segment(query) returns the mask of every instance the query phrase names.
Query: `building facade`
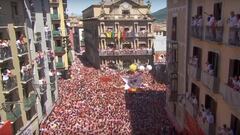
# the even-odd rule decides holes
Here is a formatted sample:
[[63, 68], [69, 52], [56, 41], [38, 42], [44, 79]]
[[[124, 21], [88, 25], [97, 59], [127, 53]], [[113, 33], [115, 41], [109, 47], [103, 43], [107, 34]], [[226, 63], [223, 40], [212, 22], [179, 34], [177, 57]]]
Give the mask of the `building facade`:
[[84, 41], [83, 34], [83, 23], [81, 17], [76, 16], [72, 15], [73, 16], [69, 16], [68, 19], [67, 24], [70, 29], [69, 32], [69, 37], [71, 44], [74, 49], [75, 55], [79, 56], [83, 54], [82, 53], [84, 49], [83, 46], [84, 48], [84, 43], [83, 39]]
[[1, 120], [4, 121], [11, 120], [14, 134], [39, 134], [39, 124], [51, 111], [58, 97], [56, 78], [55, 70], [56, 70], [55, 66], [54, 51], [53, 52], [54, 45], [51, 32], [51, 20], [49, 2], [48, 0], [42, 0], [36, 1], [32, 0], [16, 0], [10, 1], [4, 0], [0, 0], [0, 65], [2, 78], [0, 76], [0, 96], [1, 108], [0, 112]]
[[113, 67], [122, 69], [124, 68], [128, 68], [130, 64], [134, 63], [149, 64], [153, 64], [153, 42], [154, 36], [152, 28], [153, 18], [149, 15], [150, 5], [144, 5], [143, 0], [138, 1], [126, 0], [118, 0], [112, 1], [108, 0], [98, 5], [93, 5], [84, 10], [83, 13], [84, 40], [85, 40], [86, 53], [88, 61], [98, 69], [101, 65], [108, 65]]
[[239, 33], [239, 21], [240, 13], [239, 9], [240, 1], [236, 0], [218, 0], [214, 1], [202, 0], [186, 0], [182, 1], [178, 0], [170, 0], [168, 3], [168, 25], [167, 34], [168, 44], [167, 46], [169, 79], [170, 85], [167, 98], [168, 106], [168, 111], [175, 119], [176, 125], [178, 124], [179, 129], [190, 134], [202, 134], [211, 135], [218, 134], [219, 129], [225, 129], [229, 128], [229, 132], [233, 132], [233, 134], [240, 134], [239, 121], [240, 123], [239, 102], [239, 85], [236, 83], [239, 79], [239, 57], [240, 51], [239, 46], [240, 42]]
[[66, 21], [68, 17], [68, 16], [66, 13], [67, 4], [67, 0], [49, 0], [50, 4], [50, 10], [52, 22], [53, 33], [53, 37], [55, 45], [56, 64], [56, 68], [57, 68], [59, 74], [64, 78], [69, 78], [70, 75], [69, 74], [68, 70], [72, 63], [73, 59], [72, 49], [69, 43], [68, 29], [67, 28]]

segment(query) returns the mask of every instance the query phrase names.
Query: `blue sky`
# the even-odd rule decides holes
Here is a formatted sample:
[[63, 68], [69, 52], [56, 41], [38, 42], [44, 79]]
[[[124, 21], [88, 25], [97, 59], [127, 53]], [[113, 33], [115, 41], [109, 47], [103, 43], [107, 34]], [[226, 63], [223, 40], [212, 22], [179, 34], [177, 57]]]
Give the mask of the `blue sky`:
[[[80, 15], [82, 14], [82, 10], [83, 10], [93, 4], [97, 4], [102, 0], [68, 0], [68, 13], [70, 14], [72, 13]], [[152, 3], [152, 9], [151, 7], [152, 12], [154, 12], [165, 7], [166, 7], [166, 0], [150, 0]], [[145, 0], [146, 3], [147, 0]]]

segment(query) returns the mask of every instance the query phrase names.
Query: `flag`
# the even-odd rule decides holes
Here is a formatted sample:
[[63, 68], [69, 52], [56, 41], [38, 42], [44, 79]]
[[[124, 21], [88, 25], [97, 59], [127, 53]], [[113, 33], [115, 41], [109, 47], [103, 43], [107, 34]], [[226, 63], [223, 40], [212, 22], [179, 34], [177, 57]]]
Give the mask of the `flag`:
[[122, 33], [122, 40], [125, 41], [126, 39], [126, 32], [124, 30]]
[[119, 42], [121, 38], [121, 32], [119, 30], [117, 36]]
[[121, 77], [122, 79], [125, 83], [124, 88], [125, 90], [139, 88], [141, 87], [142, 83], [141, 73], [133, 76], [128, 77], [130, 76]]
[[111, 38], [112, 34], [112, 32], [106, 32], [105, 34], [107, 38]]
[[112, 39], [116, 38], [115, 37], [115, 32], [113, 31], [112, 30], [111, 35]]

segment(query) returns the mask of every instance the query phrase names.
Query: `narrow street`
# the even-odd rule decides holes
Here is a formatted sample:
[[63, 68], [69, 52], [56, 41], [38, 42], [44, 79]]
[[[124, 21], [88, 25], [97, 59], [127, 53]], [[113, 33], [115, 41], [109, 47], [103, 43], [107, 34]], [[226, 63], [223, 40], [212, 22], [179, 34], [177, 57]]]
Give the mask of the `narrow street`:
[[166, 86], [161, 84], [153, 83], [150, 75], [146, 74], [143, 75], [143, 83], [149, 86], [149, 89], [138, 92], [130, 93], [132, 92], [127, 92], [121, 87], [124, 83], [120, 76], [125, 73], [107, 69], [103, 71], [94, 69], [83, 65], [79, 60], [76, 60], [71, 69], [72, 75], [72, 79], [68, 80], [59, 80], [59, 100], [54, 109], [45, 122], [41, 124], [41, 133], [44, 135], [80, 135], [84, 134], [89, 135], [112, 135], [110, 134], [119, 135], [131, 135], [129, 134], [138, 135], [160, 135], [162, 134], [171, 135], [172, 127], [169, 120], [168, 120], [164, 109], [165, 103], [165, 92]]

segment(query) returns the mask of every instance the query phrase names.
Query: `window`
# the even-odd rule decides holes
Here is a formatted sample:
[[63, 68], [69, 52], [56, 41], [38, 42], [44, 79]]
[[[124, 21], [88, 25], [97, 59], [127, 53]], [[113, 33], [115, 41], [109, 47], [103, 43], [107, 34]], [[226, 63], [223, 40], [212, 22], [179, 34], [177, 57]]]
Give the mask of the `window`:
[[61, 47], [61, 40], [55, 40], [55, 46], [60, 47]]
[[134, 24], [134, 30], [136, 34], [138, 31], [138, 24]]
[[174, 17], [172, 20], [172, 40], [175, 40], [176, 42], [177, 38], [177, 17]]
[[229, 77], [231, 77], [240, 76], [240, 60], [230, 60], [229, 69]]
[[202, 52], [201, 48], [197, 47], [193, 47], [193, 57], [196, 56], [198, 60], [197, 63], [198, 66], [201, 67], [201, 62]]
[[231, 115], [231, 125], [230, 126], [232, 130], [234, 135], [239, 135], [240, 133], [240, 120], [236, 117], [233, 115]]
[[148, 24], [148, 32], [151, 33], [152, 31], [152, 24]]
[[191, 95], [196, 97], [196, 98], [198, 102], [199, 105], [199, 94], [200, 90], [198, 86], [196, 84], [192, 83], [191, 90]]
[[221, 20], [222, 8], [222, 3], [215, 3], [214, 5], [214, 9], [213, 13], [214, 11], [214, 16], [217, 21], [220, 20]]
[[129, 30], [128, 26], [127, 28], [126, 26], [124, 29], [125, 32], [128, 32]]
[[53, 14], [58, 14], [58, 8], [57, 7], [53, 7]]
[[54, 30], [57, 31], [59, 30], [60, 24], [55, 24], [54, 26]]
[[213, 52], [208, 52], [208, 63], [211, 64], [214, 72], [214, 76], [217, 77], [218, 75], [218, 54]]
[[16, 2], [11, 2], [11, 6], [12, 14], [12, 18], [13, 18], [18, 15], [18, 7]]
[[203, 8], [202, 6], [198, 6], [197, 9], [197, 16], [202, 16]]
[[214, 118], [214, 124], [216, 121], [216, 116], [217, 104], [215, 100], [211, 97], [208, 95], [206, 95], [205, 98], [205, 108], [207, 109], [213, 114]]
[[58, 62], [62, 63], [62, 57], [60, 55], [58, 58]]
[[125, 15], [130, 15], [130, 11], [128, 10], [122, 10], [122, 14]]

